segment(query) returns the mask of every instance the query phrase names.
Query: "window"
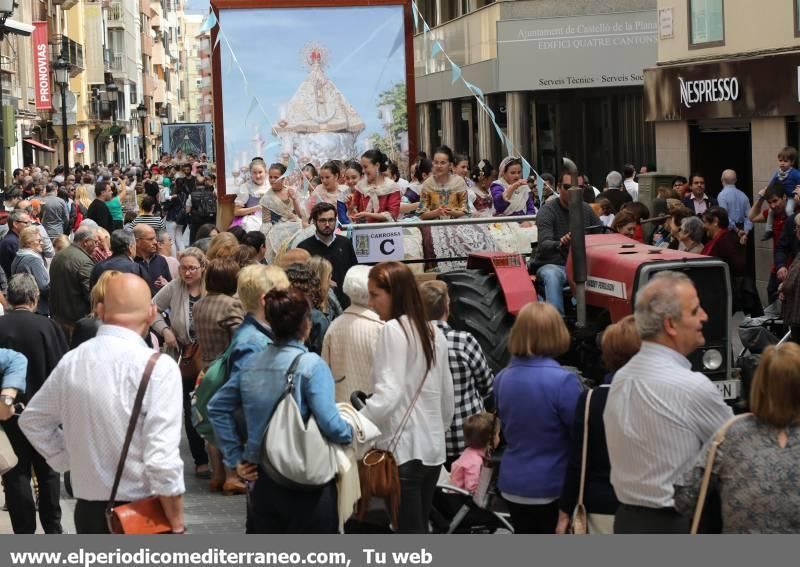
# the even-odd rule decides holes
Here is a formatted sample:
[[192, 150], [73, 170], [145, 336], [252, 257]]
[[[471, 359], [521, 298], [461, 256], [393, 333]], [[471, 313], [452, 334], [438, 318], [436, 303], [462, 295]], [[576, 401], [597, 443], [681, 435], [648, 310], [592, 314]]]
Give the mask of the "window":
[[795, 0], [794, 5], [794, 20], [795, 36], [800, 38], [800, 0]]
[[708, 47], [724, 45], [724, 19], [723, 0], [690, 0], [688, 4], [689, 8], [689, 47]]

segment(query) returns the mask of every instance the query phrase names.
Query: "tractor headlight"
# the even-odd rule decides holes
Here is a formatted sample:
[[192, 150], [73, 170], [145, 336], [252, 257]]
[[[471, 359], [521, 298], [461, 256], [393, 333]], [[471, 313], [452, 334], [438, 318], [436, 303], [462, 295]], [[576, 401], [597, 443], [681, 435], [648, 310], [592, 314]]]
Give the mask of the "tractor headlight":
[[704, 354], [702, 359], [703, 365], [706, 370], [713, 371], [718, 370], [722, 366], [723, 360], [722, 354], [718, 350], [714, 349], [708, 349]]

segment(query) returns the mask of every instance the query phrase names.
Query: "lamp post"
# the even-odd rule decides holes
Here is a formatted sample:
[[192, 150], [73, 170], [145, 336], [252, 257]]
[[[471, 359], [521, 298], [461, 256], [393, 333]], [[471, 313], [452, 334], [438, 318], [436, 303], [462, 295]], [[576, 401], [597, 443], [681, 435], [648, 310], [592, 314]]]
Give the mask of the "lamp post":
[[116, 134], [117, 118], [116, 110], [117, 112], [118, 94], [119, 88], [113, 80], [106, 85], [107, 96], [109, 101], [112, 106], [111, 108], [112, 116], [112, 140], [114, 144], [114, 162], [119, 164], [119, 158], [118, 135]]
[[69, 83], [69, 76], [70, 64], [64, 59], [63, 52], [53, 64], [54, 75], [56, 83], [59, 85], [61, 93], [62, 136], [63, 146], [63, 163], [65, 170], [65, 177], [69, 169], [69, 142], [67, 136], [67, 120], [66, 93]]
[[145, 119], [147, 115], [147, 109], [143, 102], [138, 105], [136, 109], [137, 115], [141, 122], [141, 156], [142, 166], [144, 166], [146, 159], [145, 131]]

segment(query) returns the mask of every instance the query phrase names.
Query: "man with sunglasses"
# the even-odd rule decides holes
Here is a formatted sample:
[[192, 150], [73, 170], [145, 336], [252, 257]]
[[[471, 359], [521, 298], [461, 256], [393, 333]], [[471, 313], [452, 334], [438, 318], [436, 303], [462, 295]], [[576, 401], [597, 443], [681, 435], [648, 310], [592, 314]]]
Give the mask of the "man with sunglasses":
[[12, 212], [8, 218], [9, 231], [0, 243], [0, 266], [4, 272], [7, 278], [11, 278], [11, 265], [15, 257], [19, 247], [19, 234], [32, 223], [31, 217], [26, 211], [17, 209]]
[[335, 234], [337, 211], [335, 206], [326, 202], [320, 202], [312, 208], [310, 215], [311, 220], [317, 228], [314, 235], [301, 242], [298, 247], [306, 250], [313, 256], [320, 256], [328, 260], [332, 264], [333, 270], [332, 278], [336, 285], [334, 292], [342, 307], [347, 308], [351, 302], [342, 289], [346, 273], [350, 268], [358, 263], [351, 241], [346, 237]]
[[[569, 189], [573, 186], [576, 176], [568, 172], [563, 172], [559, 178], [558, 189], [558, 198], [547, 201], [540, 209], [537, 216], [538, 242], [535, 258], [529, 267], [529, 271], [536, 274], [537, 279], [543, 283], [545, 300], [557, 308], [564, 315], [563, 289], [567, 282], [565, 266], [571, 240], [569, 204]], [[601, 222], [590, 206], [582, 201], [584, 227], [599, 226]]]

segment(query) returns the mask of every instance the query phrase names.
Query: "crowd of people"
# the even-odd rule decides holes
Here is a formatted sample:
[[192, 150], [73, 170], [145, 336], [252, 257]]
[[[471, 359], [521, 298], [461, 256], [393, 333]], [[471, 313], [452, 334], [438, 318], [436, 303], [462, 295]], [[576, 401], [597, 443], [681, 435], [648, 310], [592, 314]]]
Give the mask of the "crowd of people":
[[[633, 315], [608, 327], [601, 340], [606, 382], [592, 390], [558, 360], [571, 346], [562, 304], [570, 233], [569, 188], [583, 187], [585, 226], [605, 225], [640, 242], [724, 258], [734, 278], [745, 277], [741, 251], [754, 222], [767, 222], [774, 238], [776, 264], [770, 290], [798, 313], [797, 219], [792, 218], [796, 151], [783, 149], [776, 178], [751, 206], [729, 169], [722, 174], [723, 189], [716, 201], [705, 194], [704, 177], [676, 178], [673, 187], [659, 189], [652, 213], [640, 202], [633, 166], [608, 174], [602, 191], [574, 171], [524, 180], [521, 160], [509, 156], [496, 168], [485, 159], [474, 164], [443, 146], [412, 164], [410, 184], [381, 152], [371, 149], [357, 161], [305, 167], [301, 183], [288, 185], [285, 166], [253, 159], [248, 176], [238, 178], [233, 222], [225, 231], [218, 229], [213, 166], [199, 156], [165, 156], [155, 165], [20, 169], [4, 195], [5, 235], [0, 242], [0, 290], [5, 313], [0, 319], [0, 421], [19, 462], [2, 479], [14, 533], [34, 533], [37, 513], [45, 533], [61, 533], [60, 474], [69, 471], [78, 532], [107, 533], [106, 506], [142, 375], [150, 377], [115, 499], [121, 503], [157, 495], [174, 533], [183, 533], [184, 464], [178, 451], [184, 434], [193, 460], [188, 473], [207, 480], [211, 492], [249, 495], [242, 510], [249, 533], [332, 533], [353, 528], [351, 515], [360, 516], [358, 466], [374, 447], [390, 453], [397, 466], [397, 495], [386, 503], [390, 528], [401, 533], [427, 533], [437, 484], [444, 481], [474, 493], [492, 451], [501, 456], [496, 488], [516, 533], [568, 533], [578, 501], [587, 508], [591, 533], [687, 532], [704, 474], [709, 441], [733, 413], [706, 376], [691, 371], [687, 356], [703, 344], [705, 315], [692, 282], [679, 273], [661, 273], [640, 291]], [[419, 281], [404, 263], [359, 265], [351, 243], [336, 227], [353, 222], [537, 214], [538, 244], [529, 268], [542, 283], [544, 301], [527, 304], [516, 318], [507, 346], [512, 359], [506, 368], [492, 370], [475, 336], [450, 326], [448, 286], [439, 280]], [[752, 415], [733, 424], [714, 466], [725, 532], [798, 532], [794, 475], [800, 406], [800, 346], [785, 344], [767, 350], [752, 386]], [[341, 449], [338, 474], [309, 488], [286, 480], [263, 453], [274, 409], [289, 394], [303, 420], [313, 419], [327, 444]], [[269, 250], [269, 233], [286, 230], [286, 236], [308, 230], [293, 248]], [[197, 392], [213, 380], [220, 382], [202, 405]]]

